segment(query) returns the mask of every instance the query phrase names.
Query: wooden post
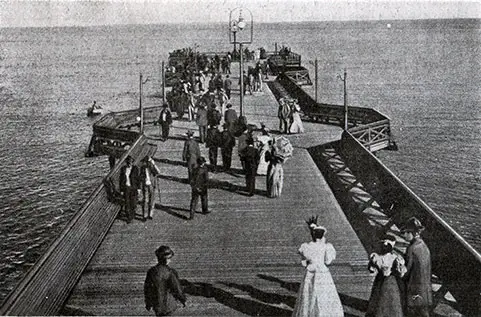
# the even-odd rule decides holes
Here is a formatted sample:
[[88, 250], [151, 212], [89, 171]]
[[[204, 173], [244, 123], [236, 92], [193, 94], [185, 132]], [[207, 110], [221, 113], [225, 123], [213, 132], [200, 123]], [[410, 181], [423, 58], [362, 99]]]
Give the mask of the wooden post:
[[243, 47], [242, 43], [239, 43], [240, 51], [240, 68], [239, 66], [240, 72], [239, 70], [240, 74], [240, 116], [243, 116], [243, 105], [244, 89], [244, 85], [243, 66]]
[[163, 105], [165, 102], [165, 70], [164, 61], [162, 61], [161, 72], [162, 80], [161, 78], [162, 84], [162, 99]]
[[142, 73], [140, 73], [139, 84], [139, 108], [140, 126], [140, 134], [142, 134], [144, 129], [143, 125], [144, 121], [143, 118], [143, 114], [142, 95]]
[[347, 86], [347, 72], [345, 68], [344, 72], [344, 76], [343, 80], [344, 86], [344, 130], [348, 131], [348, 107]]
[[277, 55], [277, 42], [275, 42], [275, 55]]
[[315, 100], [317, 104], [318, 102], [318, 61], [316, 57], [315, 62]]

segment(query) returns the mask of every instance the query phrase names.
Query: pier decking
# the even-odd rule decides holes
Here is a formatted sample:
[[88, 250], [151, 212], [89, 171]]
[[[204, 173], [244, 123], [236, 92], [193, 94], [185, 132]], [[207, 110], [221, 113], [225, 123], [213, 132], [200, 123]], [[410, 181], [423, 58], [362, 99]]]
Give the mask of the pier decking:
[[[265, 196], [265, 176], [258, 176], [256, 182], [256, 196], [248, 197], [244, 190], [245, 180], [234, 148], [232, 173], [211, 173], [212, 186], [209, 192], [209, 206], [211, 213], [207, 215], [197, 214], [193, 220], [187, 220], [190, 200], [190, 187], [187, 181], [187, 170], [182, 161], [183, 137], [188, 127], [197, 130], [194, 122], [174, 121], [170, 139], [165, 142], [157, 141], [159, 132], [157, 127], [149, 126], [146, 132], [158, 146], [155, 159], [160, 169], [161, 202], [157, 204], [153, 220], [142, 222], [138, 219], [129, 225], [120, 219], [115, 221], [106, 237], [87, 267], [64, 307], [63, 313], [106, 315], [153, 315], [144, 309], [143, 284], [148, 268], [156, 263], [154, 252], [159, 245], [168, 244], [175, 253], [171, 266], [177, 269], [188, 297], [187, 306], [176, 311], [174, 315], [207, 316], [257, 315], [289, 316], [295, 303], [296, 292], [304, 272], [297, 251], [300, 244], [311, 239], [304, 220], [313, 215], [318, 215], [322, 223], [328, 229], [327, 238], [337, 250], [337, 258], [330, 268], [347, 316], [362, 316], [370, 293], [372, 278], [366, 269], [367, 254], [306, 148], [339, 139], [342, 131], [337, 127], [306, 123], [306, 134], [288, 136], [295, 148], [293, 157], [284, 164], [285, 179], [282, 197], [272, 199]], [[276, 99], [265, 85], [264, 92], [245, 96], [244, 112], [250, 123], [265, 122], [267, 127], [276, 134], [278, 124]], [[208, 157], [207, 148], [200, 146], [204, 156]], [[233, 97], [235, 106], [238, 95], [234, 93]]]

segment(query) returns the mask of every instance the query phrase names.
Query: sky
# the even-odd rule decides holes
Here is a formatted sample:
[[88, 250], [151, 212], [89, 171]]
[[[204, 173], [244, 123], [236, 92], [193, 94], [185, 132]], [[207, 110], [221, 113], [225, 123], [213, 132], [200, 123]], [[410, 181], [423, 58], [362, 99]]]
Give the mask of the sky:
[[354, 20], [432, 19], [453, 18], [481, 18], [481, 1], [475, 0], [465, 0], [461, 1], [451, 0], [408, 0], [401, 1], [387, 0], [243, 0], [157, 0], [143, 1], [139, 0], [87, 1], [83, 0], [43, 1], [33, 0], [29, 1], [7, 0], [0, 0], [0, 27], [34, 27], [57, 26], [81, 26], [123, 24], [198, 23], [229, 22], [229, 11], [240, 6], [246, 8], [251, 11], [255, 22], [290, 22], [313, 21]]

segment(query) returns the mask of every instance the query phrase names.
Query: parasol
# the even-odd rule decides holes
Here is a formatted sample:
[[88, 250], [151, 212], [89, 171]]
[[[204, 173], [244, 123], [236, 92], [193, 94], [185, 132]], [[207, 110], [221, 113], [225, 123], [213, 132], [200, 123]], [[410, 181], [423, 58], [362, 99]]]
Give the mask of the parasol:
[[287, 138], [286, 138], [282, 136], [275, 138], [273, 143], [274, 155], [274, 156], [279, 158], [283, 160], [284, 162], [288, 158], [292, 156], [293, 148], [290, 142]]

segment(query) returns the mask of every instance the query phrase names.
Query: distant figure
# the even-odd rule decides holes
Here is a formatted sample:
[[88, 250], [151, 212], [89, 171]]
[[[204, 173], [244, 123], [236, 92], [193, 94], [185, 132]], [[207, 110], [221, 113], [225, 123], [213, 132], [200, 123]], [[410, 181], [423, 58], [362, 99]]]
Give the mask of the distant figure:
[[155, 201], [155, 193], [158, 186], [156, 176], [160, 175], [160, 171], [153, 160], [150, 156], [145, 156], [142, 161], [140, 172], [140, 176], [142, 193], [143, 200], [142, 201], [142, 211], [143, 216], [142, 220], [152, 219], [152, 217]]
[[290, 126], [289, 131], [291, 133], [304, 133], [304, 129], [301, 118], [300, 117], [300, 107], [299, 105], [296, 101], [291, 107], [291, 116], [292, 122]]
[[221, 135], [221, 149], [223, 168], [226, 171], [230, 170], [231, 167], [232, 157], [233, 148], [235, 147], [235, 139], [234, 137], [229, 130], [229, 125], [225, 122], [223, 126], [224, 129]]
[[282, 193], [284, 176], [283, 168], [282, 163], [283, 165], [283, 160], [279, 157], [275, 155], [275, 149], [270, 149], [272, 150], [267, 151], [265, 155], [265, 159], [269, 164], [267, 170], [266, 183], [267, 195], [269, 198], [273, 198], [280, 197]]
[[161, 135], [162, 141], [164, 141], [168, 139], [170, 126], [172, 123], [172, 116], [171, 112], [166, 103], [164, 103], [161, 110], [158, 121], [161, 127]]
[[260, 135], [257, 137], [259, 156], [259, 162], [257, 170], [257, 175], [267, 175], [268, 165], [269, 162], [266, 159], [266, 153], [270, 150], [272, 141], [272, 137], [270, 136], [268, 131], [264, 123], [261, 123], [261, 131], [262, 135]]
[[206, 136], [207, 132], [208, 120], [207, 110], [206, 110], [204, 105], [202, 104], [198, 107], [197, 113], [197, 117], [196, 122], [199, 128], [199, 139], [200, 143], [204, 143], [205, 141]]
[[93, 101], [93, 103], [87, 110], [87, 116], [92, 117], [90, 116], [95, 116], [101, 114], [101, 111], [102, 107], [96, 104], [96, 101]]
[[193, 175], [191, 182], [192, 193], [190, 207], [190, 219], [193, 220], [196, 209], [199, 197], [200, 195], [202, 207], [202, 214], [209, 214], [208, 205], [208, 184], [209, 180], [208, 171], [207, 167], [205, 165], [206, 161], [204, 157], [199, 157], [197, 161], [198, 167], [194, 170]]
[[109, 155], [108, 161], [109, 159], [109, 164], [111, 171], [115, 166], [116, 160], [115, 156], [111, 155]]
[[430, 250], [420, 236], [421, 233], [425, 228], [417, 218], [411, 217], [401, 229], [404, 237], [410, 244], [407, 249], [405, 254], [407, 272], [405, 276], [406, 284], [406, 314], [408, 317], [415, 316], [428, 317], [430, 314], [432, 303], [431, 264]]
[[232, 104], [230, 103], [229, 102], [226, 106], [227, 109], [224, 114], [224, 123], [228, 125], [228, 130], [232, 133], [230, 134], [234, 134], [235, 127], [238, 117], [237, 113], [236, 112], [232, 107]]
[[228, 99], [231, 99], [231, 96], [232, 82], [229, 75], [226, 75], [226, 79], [224, 81], [224, 88], [226, 95]]
[[206, 146], [209, 150], [209, 161], [211, 168], [214, 173], [217, 173], [217, 165], [218, 149], [221, 144], [221, 134], [217, 127], [217, 125], [213, 125], [207, 130]]
[[138, 196], [140, 189], [140, 183], [139, 170], [137, 166], [133, 165], [133, 158], [130, 156], [128, 156], [125, 161], [126, 165], [122, 166], [119, 177], [119, 186], [121, 194], [124, 198], [124, 209], [127, 215], [127, 223], [130, 223], [135, 217], [135, 213], [137, 204]]
[[369, 258], [369, 270], [373, 273], [377, 273], [372, 289], [367, 312], [365, 317], [382, 317], [386, 316], [399, 317], [404, 317], [403, 310], [401, 292], [399, 285], [400, 280], [406, 272], [405, 262], [402, 256], [396, 254], [393, 250], [396, 240], [394, 236], [387, 234], [380, 240], [380, 252], [371, 254]]
[[306, 269], [303, 281], [302, 281], [292, 316], [299, 317], [344, 316], [343, 308], [334, 282], [327, 266], [336, 258], [336, 252], [332, 244], [326, 242], [325, 234], [327, 229], [317, 224], [317, 218], [313, 217], [307, 221], [313, 242], [303, 243], [299, 249], [299, 252], [302, 258], [302, 264]]
[[289, 125], [290, 110], [291, 112], [290, 107], [288, 103], [285, 100], [281, 99], [280, 101], [279, 99], [278, 117], [280, 121], [279, 126], [279, 131], [282, 133], [286, 134], [288, 133], [290, 124]]
[[255, 183], [259, 158], [258, 150], [254, 146], [254, 141], [251, 137], [246, 140], [247, 147], [244, 149], [242, 151], [244, 162], [245, 172], [246, 186], [246, 190], [249, 196], [253, 196], [255, 192]]
[[171, 259], [174, 255], [174, 252], [167, 246], [160, 246], [155, 252], [158, 261], [157, 265], [150, 268], [147, 273], [144, 285], [145, 308], [149, 311], [153, 308], [156, 316], [167, 316], [173, 313], [178, 308], [176, 301], [179, 301], [185, 308], [186, 297], [182, 289], [177, 271], [169, 267]]
[[187, 162], [188, 173], [188, 177], [189, 183], [192, 179], [193, 172], [197, 165], [197, 159], [201, 156], [198, 142], [193, 138], [193, 131], [189, 130], [187, 132], [187, 139], [184, 144], [183, 153], [182, 158], [184, 162]]

